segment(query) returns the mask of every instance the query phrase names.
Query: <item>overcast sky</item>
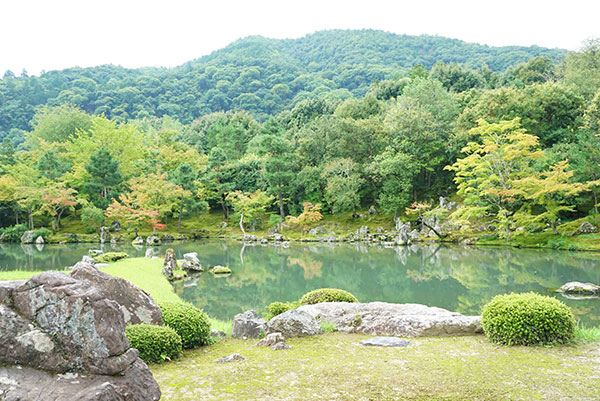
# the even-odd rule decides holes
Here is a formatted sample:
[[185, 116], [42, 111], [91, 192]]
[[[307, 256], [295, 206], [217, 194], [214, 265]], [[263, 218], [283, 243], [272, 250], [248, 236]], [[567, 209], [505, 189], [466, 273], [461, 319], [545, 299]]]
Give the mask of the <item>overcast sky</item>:
[[9, 69], [19, 76], [24, 68], [30, 74], [76, 66], [86, 67], [109, 63], [133, 68], [143, 66], [175, 66], [223, 47], [235, 40], [250, 35], [260, 35], [272, 38], [296, 38], [322, 29], [379, 29], [396, 33], [414, 35], [424, 34], [437, 35], [496, 46], [509, 45], [530, 45], [577, 50], [585, 38], [600, 37], [600, 0], [545, 1], [515, 0], [414, 0], [410, 1], [394, 0], [331, 1], [327, 0], [274, 1], [180, 0], [157, 1], [151, 0], [3, 0], [0, 9], [0, 74]]

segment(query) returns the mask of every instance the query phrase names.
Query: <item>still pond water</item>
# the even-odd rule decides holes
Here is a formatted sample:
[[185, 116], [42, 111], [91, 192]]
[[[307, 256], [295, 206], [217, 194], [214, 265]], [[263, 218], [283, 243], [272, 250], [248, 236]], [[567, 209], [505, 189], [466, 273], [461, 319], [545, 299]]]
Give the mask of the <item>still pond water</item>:
[[[351, 292], [361, 301], [382, 301], [402, 303], [417, 303], [441, 307], [466, 314], [479, 314], [482, 306], [497, 294], [532, 291], [557, 297], [567, 303], [582, 322], [588, 325], [600, 325], [600, 299], [576, 300], [566, 299], [552, 291], [569, 281], [600, 283], [600, 254], [545, 250], [502, 248], [467, 248], [451, 246], [429, 245], [389, 248], [359, 244], [322, 245], [318, 244], [291, 244], [289, 248], [270, 245], [244, 246], [240, 243], [231, 241], [202, 241], [171, 244], [180, 259], [185, 252], [197, 251], [202, 265], [227, 265], [235, 272], [231, 276], [217, 278], [205, 272], [173, 286], [176, 292], [183, 300], [193, 303], [218, 319], [230, 319], [236, 314], [251, 308], [263, 313], [264, 306], [272, 302], [296, 300], [310, 290], [325, 287], [340, 288]], [[0, 270], [58, 270], [77, 262], [95, 244], [47, 245], [41, 247], [4, 244], [0, 246]], [[133, 257], [144, 256], [145, 248], [136, 249], [127, 245], [111, 247], [107, 245], [105, 250], [123, 250]], [[158, 254], [163, 254], [167, 246], [162, 246], [155, 249]]]

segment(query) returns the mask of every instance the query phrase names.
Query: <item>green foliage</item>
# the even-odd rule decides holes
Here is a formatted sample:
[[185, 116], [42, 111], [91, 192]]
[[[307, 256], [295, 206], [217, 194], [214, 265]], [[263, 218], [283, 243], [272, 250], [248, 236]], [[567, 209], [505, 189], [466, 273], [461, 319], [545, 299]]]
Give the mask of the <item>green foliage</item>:
[[96, 207], [92, 204], [88, 204], [82, 208], [81, 215], [81, 220], [85, 227], [86, 233], [93, 233], [97, 231], [100, 227], [104, 218], [104, 214], [101, 209]]
[[172, 328], [181, 336], [183, 349], [191, 349], [203, 345], [207, 345], [211, 343], [210, 332], [210, 324], [207, 316], [203, 311], [188, 303], [162, 302], [159, 305], [162, 311], [162, 315], [164, 324]]
[[483, 308], [482, 317], [482, 323], [485, 334], [491, 342], [508, 345], [539, 345], [566, 344], [572, 341], [575, 333], [575, 320], [573, 314], [569, 308], [561, 302], [553, 298], [532, 293], [501, 295], [495, 297]]
[[20, 242], [22, 236], [28, 229], [25, 224], [15, 224], [17, 225], [10, 226], [2, 229], [2, 236], [4, 242]]
[[181, 338], [172, 328], [165, 326], [158, 326], [146, 324], [138, 324], [136, 325], [130, 325], [126, 327], [126, 335], [132, 348], [136, 348], [139, 352], [140, 358], [147, 363], [162, 363], [174, 360], [178, 358], [182, 355], [182, 342]]
[[53, 232], [49, 229], [44, 227], [42, 227], [35, 230], [34, 231], [33, 235], [34, 239], [36, 239], [40, 236], [46, 240], [48, 239], [48, 238], [52, 233]]
[[319, 323], [324, 333], [331, 333], [336, 331], [335, 326], [333, 323], [325, 321], [319, 321]]
[[351, 302], [355, 303], [359, 302], [357, 298], [349, 292], [340, 289], [324, 288], [320, 289], [314, 290], [307, 293], [301, 297], [300, 302], [303, 305], [307, 305], [319, 303], [324, 302]]
[[274, 317], [285, 312], [289, 310], [296, 309], [301, 306], [300, 301], [294, 301], [292, 302], [274, 302], [266, 306], [268, 313], [265, 314], [265, 320], [269, 321]]
[[84, 186], [86, 191], [90, 196], [95, 205], [103, 209], [107, 207], [111, 199], [115, 197], [118, 186], [123, 182], [123, 178], [119, 170], [119, 165], [118, 161], [114, 159], [112, 155], [108, 149], [102, 148], [91, 155], [89, 160], [85, 167], [91, 178]]
[[575, 329], [575, 343], [596, 343], [600, 342], [600, 327], [588, 327], [584, 325], [578, 323]]
[[123, 252], [106, 252], [94, 257], [95, 262], [98, 263], [109, 263], [117, 261], [128, 257], [129, 255], [127, 253]]

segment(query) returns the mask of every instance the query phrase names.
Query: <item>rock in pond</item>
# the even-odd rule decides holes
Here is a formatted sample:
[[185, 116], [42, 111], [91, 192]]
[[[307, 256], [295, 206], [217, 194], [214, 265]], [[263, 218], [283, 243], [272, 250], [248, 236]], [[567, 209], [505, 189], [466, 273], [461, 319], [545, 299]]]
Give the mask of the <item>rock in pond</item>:
[[182, 255], [184, 256], [184, 260], [182, 263], [182, 269], [186, 271], [196, 272], [200, 272], [205, 271], [203, 267], [200, 263], [197, 252], [192, 252]]
[[137, 236], [132, 242], [132, 245], [135, 246], [140, 246], [144, 244], [144, 241], [142, 237], [141, 236]]
[[26, 280], [0, 283], [0, 399], [28, 401], [40, 400], [57, 401], [77, 400], [84, 401], [111, 401], [124, 400], [139, 401], [160, 399], [160, 390], [149, 369], [139, 358], [137, 350], [130, 348], [125, 333], [125, 323], [122, 312], [117, 303], [107, 298], [106, 294], [88, 282], [57, 272], [44, 272]]
[[157, 246], [161, 245], [161, 241], [158, 236], [153, 235], [146, 238], [146, 245], [149, 246]]
[[106, 296], [106, 298], [114, 301], [120, 306], [126, 324], [139, 324], [144, 323], [158, 325], [163, 325], [162, 313], [160, 308], [150, 295], [127, 280], [109, 275], [87, 263], [80, 262], [75, 265], [70, 274], [74, 278], [86, 281], [103, 292]]
[[147, 248], [145, 252], [145, 257], [148, 258], [153, 258], [155, 256], [153, 248]]
[[250, 310], [243, 313], [235, 315], [232, 326], [232, 338], [259, 338], [264, 332], [266, 320], [259, 317], [256, 311]]
[[45, 242], [42, 236], [38, 236], [36, 240], [35, 241], [36, 244], [44, 244]]
[[593, 296], [597, 296], [600, 295], [600, 286], [590, 283], [572, 282], [568, 282], [558, 289], [557, 291], [565, 295]]
[[170, 248], [166, 250], [163, 266], [162, 274], [170, 280], [174, 278], [174, 271], [177, 270], [177, 262], [174, 250]]
[[210, 271], [212, 273], [216, 275], [227, 275], [232, 273], [231, 269], [229, 267], [217, 265], [218, 266], [214, 266]]
[[430, 307], [419, 304], [397, 304], [381, 302], [361, 303], [330, 302], [301, 306], [298, 310], [306, 313], [315, 318], [332, 323], [336, 330], [343, 332], [351, 332], [375, 335], [388, 335], [406, 337], [471, 335], [482, 333], [481, 316], [467, 316], [436, 307]]
[[404, 347], [408, 346], [412, 344], [410, 341], [398, 338], [399, 337], [384, 337], [378, 336], [380, 337], [375, 337], [363, 340], [358, 343], [365, 346], [373, 346], [394, 347]]
[[285, 338], [296, 337], [311, 336], [323, 334], [323, 331], [320, 325], [315, 318], [305, 311], [295, 310], [289, 310], [272, 318], [267, 324], [265, 331], [265, 335], [277, 332], [281, 333]]

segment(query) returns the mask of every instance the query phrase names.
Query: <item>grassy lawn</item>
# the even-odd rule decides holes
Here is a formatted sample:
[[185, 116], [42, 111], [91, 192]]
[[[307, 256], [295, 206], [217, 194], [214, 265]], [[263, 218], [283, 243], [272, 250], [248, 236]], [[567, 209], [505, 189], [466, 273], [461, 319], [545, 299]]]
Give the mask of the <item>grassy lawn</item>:
[[[182, 359], [163, 365], [152, 365], [151, 369], [163, 392], [163, 400], [359, 400], [597, 400], [600, 392], [600, 347], [591, 344], [574, 347], [508, 347], [492, 345], [482, 336], [447, 338], [424, 338], [410, 339], [414, 344], [406, 348], [363, 347], [357, 343], [368, 336], [354, 334], [330, 333], [320, 336], [287, 340], [292, 350], [279, 351], [251, 346], [257, 341], [227, 339], [212, 346], [186, 352]], [[218, 365], [214, 360], [234, 352], [240, 353], [247, 360]]]

